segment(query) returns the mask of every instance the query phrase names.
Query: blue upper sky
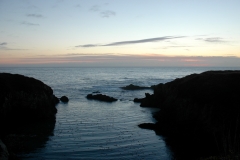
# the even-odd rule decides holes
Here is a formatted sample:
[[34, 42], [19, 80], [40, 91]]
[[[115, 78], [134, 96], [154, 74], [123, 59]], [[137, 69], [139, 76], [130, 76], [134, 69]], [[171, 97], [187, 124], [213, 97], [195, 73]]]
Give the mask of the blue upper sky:
[[32, 65], [67, 66], [240, 66], [240, 0], [127, 0], [15, 0], [0, 0], [0, 66]]

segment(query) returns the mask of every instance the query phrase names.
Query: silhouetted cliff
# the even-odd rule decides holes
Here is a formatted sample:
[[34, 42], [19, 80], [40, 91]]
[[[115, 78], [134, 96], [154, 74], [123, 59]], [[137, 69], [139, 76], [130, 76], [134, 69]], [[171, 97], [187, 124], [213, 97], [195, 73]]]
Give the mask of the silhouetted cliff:
[[200, 152], [207, 151], [209, 155], [218, 153], [227, 155], [231, 153], [238, 154], [240, 153], [240, 71], [209, 71], [199, 74], [194, 74], [181, 78], [180, 78], [168, 83], [155, 86], [154, 94], [146, 98], [144, 106], [148, 106], [148, 100], [150, 107], [153, 103], [155, 108], [156, 107], [160, 108], [160, 111], [153, 116], [159, 121], [155, 125], [151, 124], [141, 124], [140, 127], [154, 129], [157, 133], [165, 136], [167, 144], [171, 145], [176, 151], [180, 149], [179, 153], [183, 153], [183, 147], [173, 147], [180, 144], [188, 144], [190, 148], [194, 148], [193, 142]]
[[[55, 123], [55, 114], [58, 112], [55, 106], [59, 100], [53, 94], [53, 90], [48, 86], [42, 82], [33, 78], [26, 77], [22, 75], [5, 73], [0, 73], [0, 126], [1, 128], [0, 133], [0, 137], [6, 145], [10, 151], [16, 151], [20, 149], [19, 145], [34, 143], [34, 139], [25, 138], [27, 137], [33, 137], [30, 135], [35, 135], [39, 140], [38, 135], [43, 133], [46, 135], [44, 141], [46, 141], [46, 137], [53, 131]], [[24, 140], [21, 135], [22, 134], [26, 135]]]
[[13, 123], [17, 123], [20, 121], [42, 121], [50, 118], [54, 118], [57, 111], [55, 104], [55, 97], [53, 94], [53, 90], [42, 82], [33, 78], [31, 78], [16, 74], [0, 73], [0, 112], [1, 122]]

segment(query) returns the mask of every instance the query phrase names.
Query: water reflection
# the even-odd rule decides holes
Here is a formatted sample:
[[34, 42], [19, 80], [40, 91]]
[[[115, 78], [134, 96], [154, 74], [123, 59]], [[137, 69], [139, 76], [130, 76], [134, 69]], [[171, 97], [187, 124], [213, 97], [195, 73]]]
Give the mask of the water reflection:
[[[190, 160], [196, 159], [200, 159], [206, 157], [207, 157], [218, 154], [217, 153], [217, 149], [215, 145], [214, 147], [213, 139], [209, 137], [201, 136], [203, 137], [197, 137], [182, 135], [179, 134], [179, 136], [171, 137], [163, 137], [163, 139], [170, 153], [171, 157], [171, 159], [176, 160], [181, 160], [192, 159]], [[155, 132], [157, 135], [161, 135], [159, 133]]]
[[46, 121], [34, 123], [27, 123], [15, 126], [14, 125], [14, 129], [10, 130], [8, 134], [6, 135], [4, 139], [5, 143], [8, 147], [9, 152], [15, 157], [12, 158], [17, 158], [15, 155], [20, 155], [20, 156], [18, 156], [21, 160], [21, 155], [21, 154], [26, 154], [32, 152], [33, 152], [37, 149], [45, 147], [46, 142], [48, 141], [50, 136], [53, 136], [53, 132], [55, 127], [55, 120], [50, 120], [52, 121]]

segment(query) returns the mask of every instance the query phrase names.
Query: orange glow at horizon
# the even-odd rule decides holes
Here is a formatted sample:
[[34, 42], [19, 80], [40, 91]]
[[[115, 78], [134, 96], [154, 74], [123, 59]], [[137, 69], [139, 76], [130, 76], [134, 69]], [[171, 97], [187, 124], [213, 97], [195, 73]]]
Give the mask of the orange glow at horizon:
[[61, 65], [62, 64], [75, 64], [84, 65], [82, 64], [91, 65], [89, 64], [96, 65], [122, 65], [120, 66], [129, 65], [133, 65], [156, 66], [210, 66], [228, 64], [239, 66], [240, 64], [240, 58], [231, 56], [227, 57], [227, 56], [223, 57], [219, 56], [213, 57], [215, 56], [169, 56], [157, 54], [127, 54], [120, 55], [116, 54], [105, 54], [107, 55], [99, 54], [90, 54], [92, 55], [84, 54], [85, 55], [77, 54], [62, 54], [64, 55], [48, 56], [44, 55], [35, 57], [33, 56], [25, 58], [24, 57], [12, 58], [0, 58], [0, 65], [22, 65], [26, 64], [26, 65], [30, 64], [32, 65], [37, 64], [35, 65], [53, 64], [51, 65], [57, 64]]

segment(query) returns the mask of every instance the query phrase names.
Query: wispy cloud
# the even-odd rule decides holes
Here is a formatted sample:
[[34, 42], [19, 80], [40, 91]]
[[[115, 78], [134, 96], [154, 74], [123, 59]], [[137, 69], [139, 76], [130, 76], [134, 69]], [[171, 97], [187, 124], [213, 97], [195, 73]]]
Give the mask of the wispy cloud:
[[[100, 5], [94, 5], [88, 10], [90, 11], [99, 13], [101, 17], [105, 18], [109, 18], [109, 17], [117, 15], [115, 14], [117, 13], [111, 10], [102, 10]], [[106, 4], [105, 5], [106, 7]]]
[[122, 45], [135, 44], [142, 43], [155, 42], [168, 40], [171, 39], [184, 38], [187, 36], [166, 36], [164, 37], [159, 37], [155, 38], [143, 39], [138, 40], [126, 41], [115, 42], [107, 44], [97, 45], [99, 44], [92, 44], [80, 45], [74, 47], [90, 47], [105, 46], [117, 46]]
[[111, 16], [115, 16], [117, 14], [115, 12], [110, 10], [105, 10], [107, 11], [102, 11], [101, 14], [101, 16], [105, 18], [109, 18]]
[[60, 4], [64, 2], [64, 0], [57, 0], [53, 6], [51, 7], [54, 8], [58, 8]]
[[2, 42], [1, 44], [0, 42], [0, 46], [4, 46], [7, 45], [7, 42]]
[[22, 49], [10, 48], [8, 47], [8, 43], [7, 42], [3, 42], [1, 43], [0, 44], [0, 50], [6, 50], [4, 51], [11, 50], [25, 50], [27, 49]]
[[21, 24], [29, 26], [39, 26], [39, 24], [29, 22], [25, 21], [21, 22]]
[[7, 50], [7, 46], [6, 48], [7, 42], [3, 42], [1, 43], [0, 44], [0, 50]]
[[100, 45], [88, 44], [84, 45], [82, 45], [76, 46], [74, 47], [85, 47], [83, 48], [93, 47], [102, 46]]
[[223, 39], [224, 38], [218, 37], [210, 37], [208, 38], [198, 38], [195, 40], [201, 40], [206, 42], [215, 43], [221, 43], [228, 42]]
[[94, 5], [88, 10], [95, 12], [99, 12], [100, 10], [100, 6], [98, 5]]
[[82, 5], [78, 4], [74, 7], [79, 8], [81, 8], [81, 6]]
[[39, 14], [28, 14], [25, 16], [29, 17], [38, 18], [43, 18], [43, 15]]
[[165, 49], [178, 48], [185, 48], [194, 47], [192, 46], [183, 46], [177, 45], [173, 45], [171, 46], [167, 46], [160, 48], [155, 48], [158, 49]]

